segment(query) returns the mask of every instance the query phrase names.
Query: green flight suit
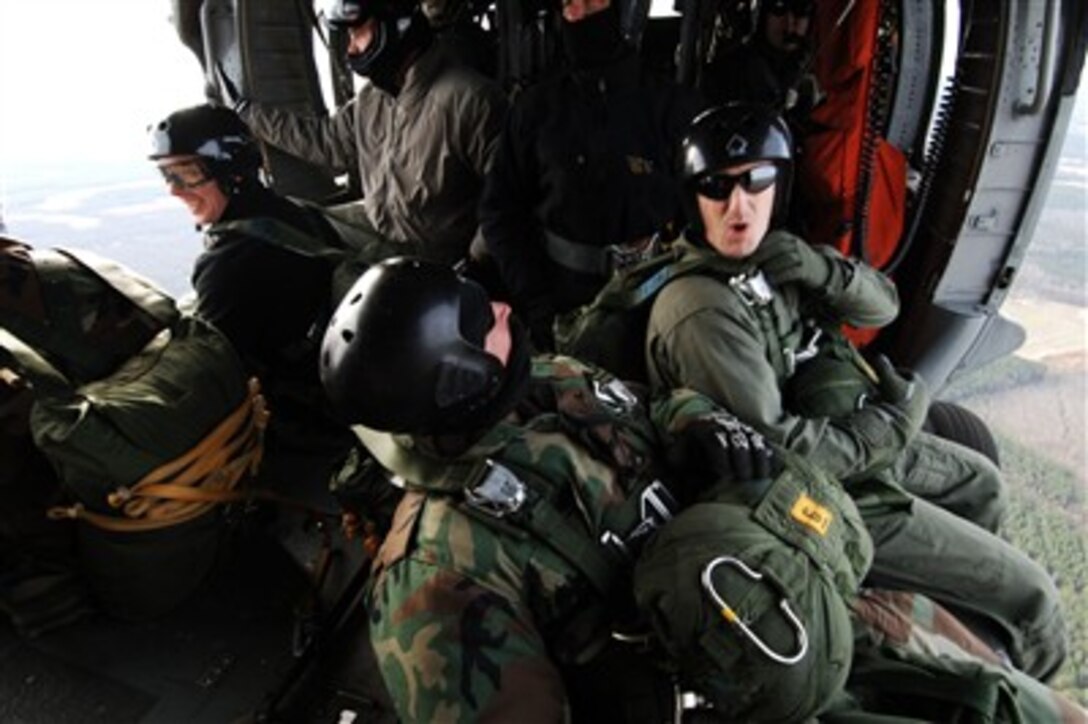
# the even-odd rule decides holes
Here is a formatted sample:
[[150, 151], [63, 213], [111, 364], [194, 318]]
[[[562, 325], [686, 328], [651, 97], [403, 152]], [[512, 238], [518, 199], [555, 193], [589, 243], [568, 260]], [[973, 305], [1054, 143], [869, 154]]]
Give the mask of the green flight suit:
[[[730, 284], [729, 274], [753, 274], [752, 262], [727, 260], [713, 251], [679, 240], [685, 259], [705, 258], [715, 273], [684, 275], [665, 286], [654, 301], [647, 332], [645, 359], [654, 389], [690, 388], [705, 394], [780, 445], [842, 480], [856, 498], [878, 549], [872, 575], [884, 586], [921, 591], [994, 619], [1013, 641], [1011, 655], [1026, 671], [1041, 676], [1054, 672], [1064, 657], [1066, 646], [1057, 590], [1047, 573], [1023, 554], [993, 534], [1003, 506], [1002, 481], [995, 466], [976, 452], [922, 432], [908, 441], [887, 430], [851, 425], [851, 418], [802, 418], [786, 410], [782, 390], [794, 369], [790, 351], [802, 348], [806, 319], [864, 327], [888, 324], [898, 311], [895, 287], [881, 274], [824, 246], [816, 250], [836, 261], [836, 273], [819, 295], [792, 284], [770, 292], [767, 304], [754, 303], [750, 295]], [[773, 231], [762, 244], [784, 243], [786, 233]], [[912, 501], [894, 490], [899, 486], [916, 496]]]
[[[375, 563], [369, 599], [371, 641], [384, 680], [403, 722], [557, 722], [571, 716], [568, 677], [572, 669], [600, 660], [614, 627], [634, 610], [630, 576], [632, 560], [649, 534], [669, 518], [650, 515], [647, 492], [659, 484], [654, 473], [664, 442], [688, 415], [693, 420], [717, 410], [705, 397], [681, 390], [647, 407], [612, 377], [568, 357], [536, 357], [528, 392], [513, 412], [467, 451], [451, 459], [432, 453], [428, 441], [358, 429], [361, 438], [380, 463], [405, 479], [407, 491]], [[513, 471], [527, 492], [524, 506], [498, 515], [486, 512], [467, 492], [487, 489], [496, 471]], [[602, 415], [602, 404], [630, 421], [630, 425], [609, 425]], [[798, 616], [819, 623], [826, 614], [801, 608]], [[613, 669], [604, 674], [606, 687], [622, 676]]]

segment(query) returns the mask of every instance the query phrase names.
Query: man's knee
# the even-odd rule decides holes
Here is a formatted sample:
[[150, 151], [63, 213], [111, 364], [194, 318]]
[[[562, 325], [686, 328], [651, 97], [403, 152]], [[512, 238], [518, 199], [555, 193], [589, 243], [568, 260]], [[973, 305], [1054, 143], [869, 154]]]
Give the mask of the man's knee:
[[1058, 590], [1048, 571], [1021, 553], [1022, 559], [1017, 562], [1014, 577], [1019, 593], [1018, 619], [1019, 627], [1015, 633], [1014, 662], [1021, 670], [1042, 681], [1052, 676], [1064, 661], [1068, 652], [1067, 630]]
[[1006, 512], [1008, 501], [1008, 493], [1007, 486], [999, 468], [987, 457], [969, 448], [959, 446], [958, 454], [972, 470], [974, 498], [977, 503], [975, 523], [992, 532], [997, 532]]

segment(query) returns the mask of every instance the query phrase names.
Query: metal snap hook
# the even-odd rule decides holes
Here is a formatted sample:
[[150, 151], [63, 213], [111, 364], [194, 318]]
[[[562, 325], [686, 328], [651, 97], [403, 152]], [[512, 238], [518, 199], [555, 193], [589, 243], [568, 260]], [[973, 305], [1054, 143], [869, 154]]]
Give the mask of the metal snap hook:
[[739, 559], [729, 556], [721, 556], [712, 560], [704, 567], [701, 578], [704, 588], [718, 606], [721, 615], [729, 623], [739, 628], [744, 635], [763, 653], [772, 660], [783, 665], [794, 665], [805, 656], [808, 646], [808, 637], [804, 625], [794, 613], [784, 596], [779, 602], [779, 606], [786, 618], [796, 630], [798, 646], [796, 653], [788, 655], [776, 652], [752, 631], [731, 606], [725, 602], [714, 587], [711, 576], [715, 568], [725, 563], [735, 567], [752, 580], [759, 581], [763, 580], [763, 574], [752, 569]]

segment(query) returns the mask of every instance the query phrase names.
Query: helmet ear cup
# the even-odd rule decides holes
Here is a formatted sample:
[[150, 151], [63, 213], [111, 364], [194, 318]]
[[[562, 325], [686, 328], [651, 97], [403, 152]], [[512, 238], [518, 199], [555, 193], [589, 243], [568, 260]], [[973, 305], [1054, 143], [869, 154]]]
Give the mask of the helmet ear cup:
[[502, 366], [490, 354], [484, 353], [480, 355], [466, 355], [445, 359], [440, 363], [435, 387], [435, 402], [440, 409], [452, 409], [468, 404], [477, 399], [486, 398], [489, 392], [501, 378]]
[[414, 434], [436, 434], [468, 431], [494, 420], [496, 399], [507, 378], [507, 369], [500, 360], [485, 350], [485, 337], [494, 322], [489, 300], [477, 285], [456, 275], [448, 266], [414, 259], [401, 258], [383, 261], [367, 270], [341, 303], [327, 329], [322, 346], [321, 379], [334, 408], [343, 420], [385, 431]]

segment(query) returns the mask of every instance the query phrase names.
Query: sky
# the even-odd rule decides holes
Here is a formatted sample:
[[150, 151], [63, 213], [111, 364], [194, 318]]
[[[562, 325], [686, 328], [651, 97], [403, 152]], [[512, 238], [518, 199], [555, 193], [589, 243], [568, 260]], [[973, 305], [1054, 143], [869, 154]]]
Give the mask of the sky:
[[115, 161], [122, 157], [142, 158], [146, 151], [146, 126], [178, 107], [203, 101], [202, 76], [197, 58], [180, 43], [169, 20], [170, 0], [54, 0], [48, 4], [30, 0], [0, 0], [0, 141], [0, 172], [7, 165], [61, 161], [72, 157], [93, 161]]

